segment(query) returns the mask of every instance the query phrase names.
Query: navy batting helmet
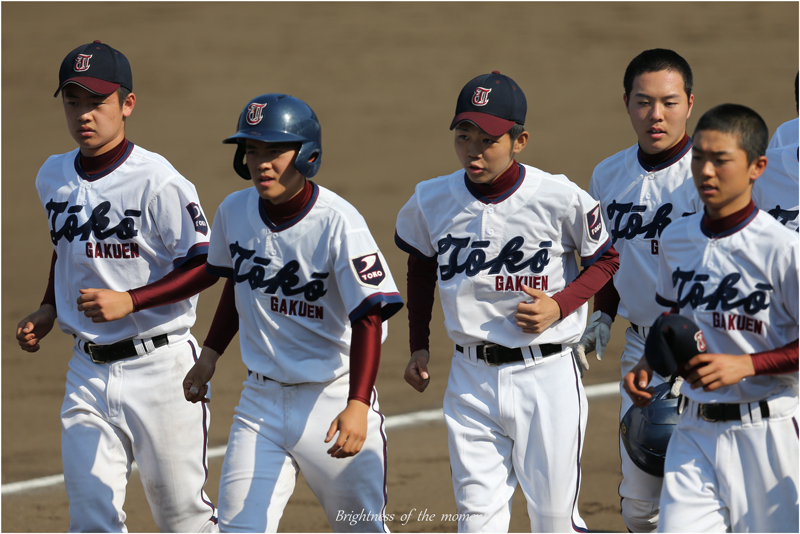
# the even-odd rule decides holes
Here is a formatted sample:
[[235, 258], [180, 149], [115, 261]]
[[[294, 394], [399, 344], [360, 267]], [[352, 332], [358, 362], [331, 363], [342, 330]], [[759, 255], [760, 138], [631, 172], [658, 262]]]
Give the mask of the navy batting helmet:
[[699, 353], [706, 352], [707, 345], [702, 332], [692, 320], [679, 314], [660, 315], [652, 325], [645, 342], [645, 357], [648, 364], [655, 372], [663, 376], [679, 375], [685, 378], [687, 373], [686, 363]]
[[654, 387], [655, 391], [650, 404], [645, 407], [631, 407], [624, 416], [620, 424], [620, 435], [626, 451], [635, 465], [644, 471], [654, 476], [663, 477], [664, 473], [664, 463], [668, 443], [678, 419], [678, 407], [680, 396], [675, 397], [670, 395], [671, 383], [664, 383]]
[[295, 166], [299, 172], [307, 178], [311, 178], [318, 172], [321, 162], [321, 127], [313, 110], [303, 100], [284, 94], [265, 94], [252, 99], [244, 108], [238, 121], [237, 133], [222, 142], [238, 145], [234, 159], [234, 169], [242, 178], [250, 180], [251, 176], [244, 161], [245, 151], [245, 141], [249, 139], [273, 143], [294, 142], [302, 144], [295, 159]]

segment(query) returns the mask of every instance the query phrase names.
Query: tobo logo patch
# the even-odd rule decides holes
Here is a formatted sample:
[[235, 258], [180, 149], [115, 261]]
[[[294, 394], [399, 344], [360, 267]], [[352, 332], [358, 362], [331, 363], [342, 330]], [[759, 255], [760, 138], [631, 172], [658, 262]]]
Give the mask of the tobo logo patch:
[[369, 254], [357, 258], [351, 259], [351, 265], [359, 281], [363, 285], [378, 287], [385, 280], [386, 276], [379, 253], [377, 252]]
[[586, 214], [585, 217], [587, 229], [587, 234], [590, 239], [595, 242], [598, 242], [602, 231], [602, 221], [600, 204], [599, 204]]
[[199, 206], [195, 203], [191, 203], [185, 207], [189, 213], [192, 220], [194, 224], [196, 231], [204, 235], [208, 235], [208, 225], [206, 220]]

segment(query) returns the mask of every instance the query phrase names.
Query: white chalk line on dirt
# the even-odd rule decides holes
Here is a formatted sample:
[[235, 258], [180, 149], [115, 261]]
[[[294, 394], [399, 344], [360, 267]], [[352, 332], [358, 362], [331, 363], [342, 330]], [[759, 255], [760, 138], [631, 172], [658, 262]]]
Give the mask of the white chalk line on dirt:
[[[444, 419], [443, 410], [440, 408], [386, 417], [385, 428], [389, 430], [428, 423], [441, 421]], [[0, 494], [9, 495], [26, 491], [53, 486], [64, 483], [64, 474], [59, 474], [35, 479], [4, 484], [0, 488]], [[614, 382], [585, 386], [586, 398], [597, 398], [619, 394], [619, 382]], [[224, 456], [227, 446], [225, 445], [208, 449], [208, 459]], [[138, 470], [135, 461], [131, 469]]]

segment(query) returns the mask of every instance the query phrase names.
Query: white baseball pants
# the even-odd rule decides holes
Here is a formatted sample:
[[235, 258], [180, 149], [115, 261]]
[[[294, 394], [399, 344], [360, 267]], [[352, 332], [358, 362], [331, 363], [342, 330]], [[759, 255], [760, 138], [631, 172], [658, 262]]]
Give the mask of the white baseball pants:
[[210, 415], [207, 405], [186, 402], [181, 383], [199, 354], [194, 337], [186, 334], [147, 354], [110, 363], [94, 364], [76, 340], [67, 375], [66, 392], [62, 408], [62, 456], [66, 489], [69, 498], [70, 532], [127, 532], [123, 508], [132, 461], [137, 461], [144, 490], [156, 524], [162, 532], [217, 532], [216, 510], [203, 489], [207, 476], [207, 437]]
[[800, 478], [800, 449], [798, 445], [798, 398], [791, 394], [769, 400], [770, 418], [762, 419], [758, 403], [742, 404], [742, 421], [710, 422], [699, 417], [697, 403], [690, 401], [684, 409], [668, 446], [665, 467], [665, 474], [660, 504], [661, 514], [658, 532], [798, 532], [800, 512], [798, 497], [798, 482]]
[[345, 375], [331, 382], [284, 385], [253, 373], [248, 378], [234, 417], [220, 481], [220, 531], [225, 532], [276, 532], [284, 509], [295, 487], [298, 471], [302, 472], [310, 488], [318, 498], [334, 532], [388, 532], [384, 519], [386, 503], [386, 440], [383, 415], [378, 411], [377, 391], [373, 389], [372, 403], [368, 418], [368, 436], [362, 450], [354, 456], [343, 459], [332, 458], [326, 452], [332, 444], [323, 442], [332, 421], [346, 407], [349, 390], [349, 376]]
[[457, 506], [459, 532], [508, 532], [513, 494], [518, 482], [526, 497], [532, 532], [549, 532], [588, 531], [578, 512], [578, 497], [580, 486], [580, 459], [585, 432], [588, 406], [584, 390], [569, 350], [546, 358], [539, 357], [493, 367], [475, 358], [475, 347], [464, 347], [464, 353], [455, 352], [444, 401], [453, 484]]

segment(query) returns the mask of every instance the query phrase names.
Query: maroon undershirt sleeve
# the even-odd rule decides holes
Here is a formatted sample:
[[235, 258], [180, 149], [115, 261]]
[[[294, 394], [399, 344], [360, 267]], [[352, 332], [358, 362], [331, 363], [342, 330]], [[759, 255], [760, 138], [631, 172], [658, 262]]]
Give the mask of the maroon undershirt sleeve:
[[614, 320], [617, 314], [620, 298], [618, 291], [617, 291], [612, 277], [606, 283], [595, 295], [594, 298], [593, 311], [600, 311], [609, 315]]
[[410, 350], [412, 354], [418, 350], [429, 350], [430, 324], [434, 300], [434, 294], [438, 273], [438, 263], [434, 260], [424, 260], [413, 255], [409, 255], [407, 265], [408, 269], [407, 278], [407, 303], [409, 326], [409, 338]]
[[235, 284], [233, 279], [227, 279], [222, 292], [214, 317], [204, 344], [218, 353], [222, 355], [239, 329], [239, 317], [235, 301]]
[[51, 259], [51, 263], [49, 275], [48, 284], [40, 306], [47, 304], [49, 304], [56, 308], [56, 302], [54, 284], [54, 275], [55, 267], [57, 259], [57, 254], [54, 249]]
[[381, 351], [382, 324], [381, 313], [382, 303], [372, 307], [367, 313], [352, 324], [352, 332], [350, 352], [350, 384], [348, 400], [359, 400], [369, 406], [379, 367]]
[[189, 260], [183, 265], [175, 269], [160, 279], [150, 284], [128, 291], [132, 299], [135, 312], [159, 306], [176, 303], [191, 297], [216, 283], [218, 277], [208, 274], [205, 269], [206, 255], [203, 254]]
[[616, 250], [612, 246], [591, 265], [585, 269], [570, 283], [561, 291], [552, 296], [561, 309], [561, 318], [566, 317], [609, 283], [613, 285], [612, 278], [619, 266], [619, 256]]
[[782, 347], [770, 350], [752, 354], [751, 356], [756, 375], [765, 375], [780, 374], [794, 372], [798, 372], [798, 339]]

